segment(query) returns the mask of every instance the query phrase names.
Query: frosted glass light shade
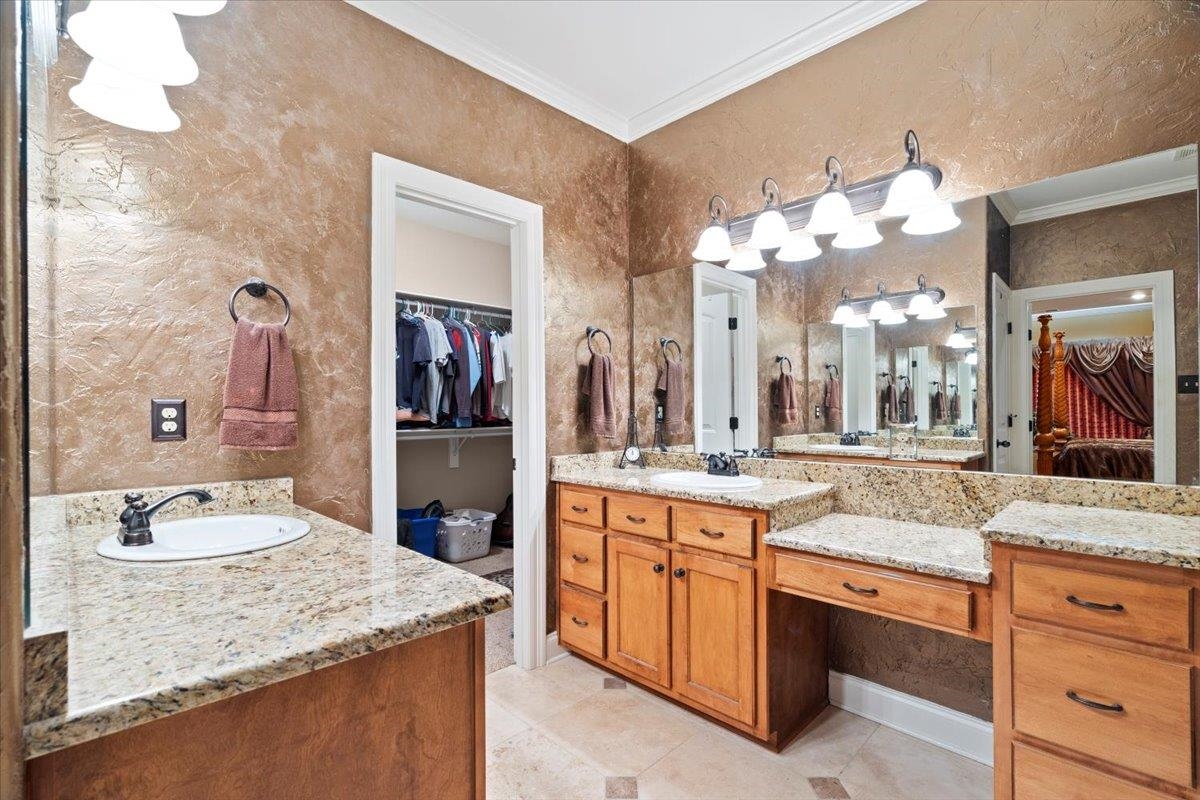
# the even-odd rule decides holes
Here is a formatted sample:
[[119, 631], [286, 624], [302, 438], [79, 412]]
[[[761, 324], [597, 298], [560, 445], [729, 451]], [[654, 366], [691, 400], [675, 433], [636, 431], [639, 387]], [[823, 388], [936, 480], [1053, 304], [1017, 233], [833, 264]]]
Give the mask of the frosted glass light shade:
[[870, 326], [870, 322], [865, 315], [855, 314], [849, 322], [845, 323], [845, 327], [850, 328], [865, 328]]
[[749, 247], [759, 250], [768, 250], [782, 247], [789, 240], [790, 234], [787, 223], [782, 213], [774, 207], [770, 207], [763, 210], [757, 217], [753, 226], [751, 236], [748, 242]]
[[881, 325], [895, 325], [904, 324], [907, 320], [907, 318], [903, 312], [895, 310], [882, 317], [879, 321]]
[[917, 315], [917, 320], [932, 320], [943, 319], [948, 315], [940, 303], [936, 303], [925, 311]]
[[926, 171], [915, 164], [910, 163], [892, 180], [885, 203], [881, 210], [882, 215], [892, 217], [908, 216], [922, 209], [938, 202], [931, 177]]
[[905, 313], [912, 316], [916, 316], [926, 311], [934, 305], [934, 300], [927, 294], [922, 292], [913, 296], [910, 301]]
[[734, 251], [731, 258], [725, 268], [732, 271], [743, 272], [754, 271], [760, 269], [765, 268], [766, 264], [760, 253], [757, 249], [747, 247]]
[[831, 320], [831, 324], [840, 325], [847, 325], [853, 322], [857, 316], [854, 312], [851, 305], [848, 301], [842, 301], [836, 308]]
[[776, 260], [784, 262], [800, 262], [812, 259], [821, 255], [822, 251], [814, 238], [807, 234], [798, 232], [790, 234], [788, 239], [781, 247], [776, 255]]
[[709, 225], [703, 230], [696, 247], [692, 253], [693, 258], [702, 261], [714, 263], [728, 261], [733, 257], [733, 252], [728, 231], [721, 223], [714, 223]]
[[180, 119], [170, 107], [162, 85], [137, 79], [102, 62], [93, 60], [89, 65], [82, 81], [68, 90], [69, 98], [81, 109], [105, 121], [128, 128], [152, 132], [168, 132], [180, 128]]
[[225, 7], [227, 0], [153, 0], [154, 4], [175, 14], [187, 16], [205, 16], [213, 14], [221, 10]]
[[806, 233], [810, 235], [821, 235], [839, 233], [854, 222], [854, 215], [849, 201], [845, 194], [839, 191], [831, 189], [824, 192], [818, 199], [814, 205], [811, 218], [805, 229]]
[[901, 231], [911, 235], [927, 235], [945, 232], [958, 227], [961, 221], [954, 212], [952, 204], [946, 201], [940, 201], [933, 205], [914, 212], [902, 226]]
[[973, 349], [966, 354], [965, 358], [965, 362], [969, 365], [974, 366], [978, 364], [978, 351]]
[[878, 231], [875, 222], [852, 222], [848, 227], [843, 228], [832, 241], [832, 246], [841, 249], [858, 249], [872, 246], [882, 241], [882, 237]]
[[871, 306], [867, 315], [867, 319], [876, 321], [881, 320], [886, 316], [892, 313], [892, 307], [886, 299], [881, 298], [874, 301]]
[[955, 349], [967, 349], [971, 346], [970, 343], [962, 333], [956, 330], [947, 338], [946, 346]]
[[186, 49], [178, 23], [173, 13], [155, 4], [138, 0], [92, 0], [87, 9], [70, 17], [67, 24], [69, 34], [82, 49], [96, 60], [139, 79], [159, 84], [176, 86], [190, 84], [198, 78], [198, 66]]

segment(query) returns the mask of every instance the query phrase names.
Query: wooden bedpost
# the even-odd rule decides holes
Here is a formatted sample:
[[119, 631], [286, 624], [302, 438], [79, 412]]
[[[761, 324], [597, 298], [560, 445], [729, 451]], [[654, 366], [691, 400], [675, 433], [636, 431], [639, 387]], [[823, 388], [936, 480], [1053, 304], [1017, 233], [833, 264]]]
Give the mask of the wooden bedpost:
[[1069, 437], [1069, 422], [1065, 372], [1065, 348], [1063, 342], [1065, 332], [1055, 332], [1052, 353], [1053, 375], [1053, 390], [1052, 433], [1054, 437], [1054, 450], [1056, 454], [1061, 451]]
[[1049, 326], [1052, 316], [1044, 313], [1037, 318], [1040, 325], [1038, 341], [1038, 388], [1035, 444], [1036, 458], [1036, 475], [1051, 475], [1053, 471], [1053, 462], [1055, 437], [1052, 431], [1054, 381], [1051, 353], [1051, 337]]

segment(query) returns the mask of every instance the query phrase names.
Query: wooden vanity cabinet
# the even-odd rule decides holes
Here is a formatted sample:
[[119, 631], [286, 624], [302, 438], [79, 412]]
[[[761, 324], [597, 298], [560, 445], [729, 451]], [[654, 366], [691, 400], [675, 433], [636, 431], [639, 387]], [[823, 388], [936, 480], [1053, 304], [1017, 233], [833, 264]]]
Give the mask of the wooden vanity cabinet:
[[608, 567], [610, 588], [608, 620], [609, 646], [608, 658], [611, 663], [663, 687], [670, 686], [671, 643], [670, 638], [670, 569], [671, 553], [666, 547], [626, 538], [611, 537], [610, 541]]
[[992, 553], [994, 580], [995, 797], [999, 800], [1039, 800], [1043, 798], [1200, 798], [1200, 722], [1196, 708], [1200, 697], [1200, 574], [1193, 570], [994, 543]]

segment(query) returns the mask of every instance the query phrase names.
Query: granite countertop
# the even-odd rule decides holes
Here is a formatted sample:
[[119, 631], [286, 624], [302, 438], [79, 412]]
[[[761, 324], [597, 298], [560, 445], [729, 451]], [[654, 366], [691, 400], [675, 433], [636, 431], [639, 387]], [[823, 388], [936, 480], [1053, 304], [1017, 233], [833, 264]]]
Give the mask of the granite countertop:
[[990, 583], [991, 571], [987, 555], [988, 546], [974, 529], [947, 527], [838, 513], [834, 513], [783, 531], [772, 532], [764, 536], [764, 543], [772, 546], [859, 561], [982, 584]]
[[1023, 501], [1017, 501], [1010, 504], [984, 524], [981, 534], [988, 541], [1085, 554], [1097, 555], [1155, 564], [1200, 569], [1200, 517], [1195, 517]]
[[773, 447], [777, 453], [804, 455], [822, 455], [845, 456], [880, 459], [889, 459], [896, 461], [967, 463], [984, 457], [983, 451], [920, 448], [915, 459], [911, 456], [911, 446], [907, 448], [896, 448], [895, 455], [890, 456], [887, 446], [869, 448], [817, 443], [784, 443]]
[[31, 588], [42, 596], [43, 626], [64, 623], [68, 634], [66, 711], [25, 724], [28, 759], [455, 626], [511, 606], [511, 593], [503, 586], [386, 542], [291, 503], [289, 480], [286, 497], [253, 504], [252, 512], [290, 515], [310, 523], [311, 533], [292, 543], [255, 553], [191, 562], [140, 564], [108, 560], [94, 553], [98, 541], [114, 532], [113, 521], [81, 525], [69, 509], [42, 513], [32, 534], [43, 554], [53, 557], [40, 574], [57, 585], [40, 587], [37, 572]]
[[770, 511], [777, 510], [789, 504], [832, 497], [834, 486], [827, 484], [764, 478], [762, 487], [753, 490], [732, 492], [705, 492], [656, 486], [651, 483], [651, 477], [658, 474], [677, 473], [681, 470], [646, 468], [621, 469], [616, 467], [590, 464], [586, 466], [569, 465], [556, 458], [552, 475], [554, 481], [615, 490]]

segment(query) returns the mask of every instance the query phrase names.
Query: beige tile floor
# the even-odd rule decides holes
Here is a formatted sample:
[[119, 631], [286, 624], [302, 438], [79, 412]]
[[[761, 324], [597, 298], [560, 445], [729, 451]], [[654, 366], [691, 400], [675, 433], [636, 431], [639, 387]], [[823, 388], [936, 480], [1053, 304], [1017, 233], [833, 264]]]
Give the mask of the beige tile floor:
[[992, 769], [839, 709], [829, 708], [802, 739], [777, 755], [576, 658], [567, 657], [534, 672], [509, 667], [487, 675], [487, 797], [496, 800], [609, 800], [675, 798], [682, 800], [763, 800], [778, 798], [820, 800], [990, 800]]

